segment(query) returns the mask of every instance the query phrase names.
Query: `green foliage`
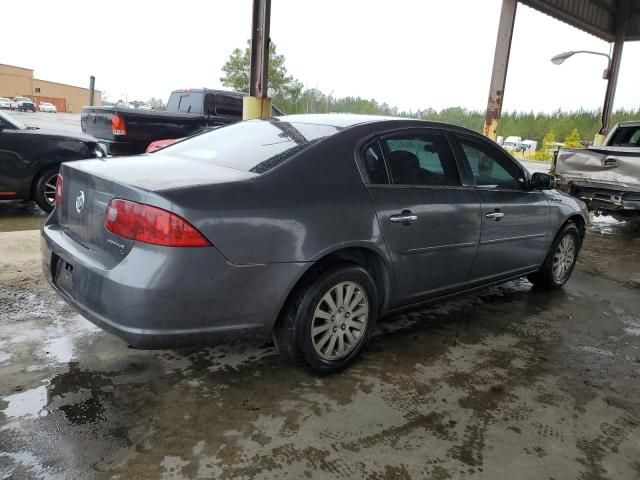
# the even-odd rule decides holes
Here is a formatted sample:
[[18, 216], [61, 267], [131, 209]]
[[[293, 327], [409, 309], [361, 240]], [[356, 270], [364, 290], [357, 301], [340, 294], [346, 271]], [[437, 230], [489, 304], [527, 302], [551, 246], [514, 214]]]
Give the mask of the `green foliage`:
[[[274, 98], [274, 103], [278, 104], [277, 100], [282, 100], [282, 104], [300, 97], [303, 88], [303, 84], [292, 76], [287, 73], [284, 56], [277, 53], [277, 46], [271, 41], [269, 51], [269, 69], [268, 73], [269, 91], [269, 95]], [[220, 78], [221, 83], [225, 86], [237, 91], [247, 93], [249, 92], [250, 73], [250, 48], [248, 47], [243, 50], [236, 48], [222, 68], [225, 75]]]
[[577, 128], [574, 128], [569, 136], [566, 137], [564, 141], [564, 145], [567, 147], [573, 148], [577, 148], [582, 146], [580, 136], [578, 132]]
[[534, 152], [532, 158], [535, 160], [546, 161], [550, 161], [552, 158], [552, 152], [555, 147], [556, 137], [554, 132], [549, 132], [543, 137], [540, 149]]

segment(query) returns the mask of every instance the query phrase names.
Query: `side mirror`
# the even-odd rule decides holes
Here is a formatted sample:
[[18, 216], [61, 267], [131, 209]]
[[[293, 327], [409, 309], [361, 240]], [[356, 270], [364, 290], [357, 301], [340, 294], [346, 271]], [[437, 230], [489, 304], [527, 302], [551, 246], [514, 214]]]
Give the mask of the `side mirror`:
[[548, 190], [555, 189], [556, 185], [555, 177], [545, 173], [539, 172], [534, 172], [531, 178], [530, 185], [532, 189], [537, 190]]

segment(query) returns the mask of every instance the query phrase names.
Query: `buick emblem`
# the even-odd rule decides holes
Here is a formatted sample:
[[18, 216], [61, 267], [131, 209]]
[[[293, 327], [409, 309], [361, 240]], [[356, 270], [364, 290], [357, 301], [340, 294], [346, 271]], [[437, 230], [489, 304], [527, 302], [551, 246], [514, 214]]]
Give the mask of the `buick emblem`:
[[85, 203], [85, 195], [83, 191], [80, 191], [76, 197], [75, 204], [75, 206], [77, 213], [81, 213], [84, 207]]

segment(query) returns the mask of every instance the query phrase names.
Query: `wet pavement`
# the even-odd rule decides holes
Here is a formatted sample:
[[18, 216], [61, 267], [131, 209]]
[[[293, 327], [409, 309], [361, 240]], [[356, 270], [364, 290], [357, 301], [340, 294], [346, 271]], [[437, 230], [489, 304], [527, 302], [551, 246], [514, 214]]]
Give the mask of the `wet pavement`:
[[243, 342], [191, 350], [137, 351], [81, 318], [49, 289], [40, 274], [37, 231], [0, 233], [0, 478], [93, 479], [219, 479], [346, 478], [391, 479], [423, 478], [520, 479], [640, 479], [640, 226], [600, 219], [590, 228], [575, 274], [564, 289], [550, 293], [536, 290], [525, 279], [382, 321], [362, 358], [350, 369], [336, 376], [318, 376], [285, 365], [270, 344]]
[[33, 202], [0, 202], [0, 232], [7, 232], [28, 230], [39, 229], [48, 215]]

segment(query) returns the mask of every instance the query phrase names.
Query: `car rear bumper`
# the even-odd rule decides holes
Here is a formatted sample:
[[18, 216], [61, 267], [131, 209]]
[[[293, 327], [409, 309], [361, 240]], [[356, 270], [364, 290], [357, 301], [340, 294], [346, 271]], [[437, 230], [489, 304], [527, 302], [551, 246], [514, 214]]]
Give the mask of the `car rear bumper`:
[[[271, 328], [289, 290], [304, 268], [305, 264], [287, 263], [241, 266], [231, 265], [214, 247], [194, 248], [170, 248], [138, 244], [114, 267], [106, 268], [99, 257], [74, 240], [56, 225], [44, 225], [41, 237], [42, 266], [45, 277], [56, 292], [91, 322], [123, 339], [131, 345], [140, 348], [158, 348], [220, 342], [232, 336], [265, 337], [270, 334]], [[72, 265], [71, 282], [63, 282], [56, 274], [58, 267]]]

